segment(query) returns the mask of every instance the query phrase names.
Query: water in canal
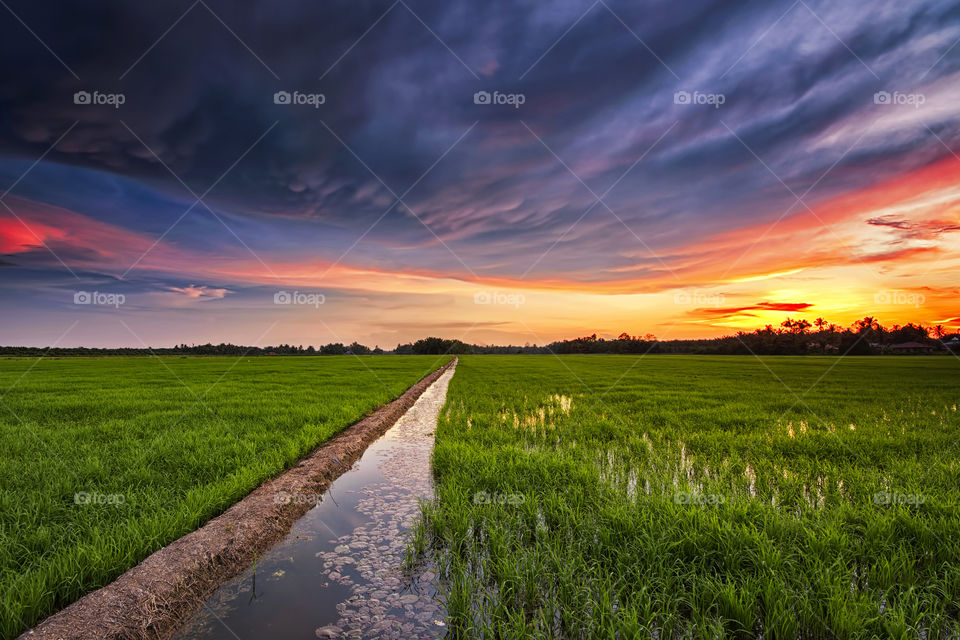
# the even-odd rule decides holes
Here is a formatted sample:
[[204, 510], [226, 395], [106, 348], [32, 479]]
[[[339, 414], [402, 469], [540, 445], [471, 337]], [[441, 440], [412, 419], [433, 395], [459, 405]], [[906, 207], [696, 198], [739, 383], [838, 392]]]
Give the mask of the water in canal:
[[451, 367], [433, 384], [383, 437], [373, 442], [353, 468], [335, 480], [320, 502], [295, 523], [287, 537], [262, 555], [255, 565], [220, 587], [174, 636], [179, 640], [261, 640], [283, 638], [440, 638], [446, 632], [444, 606], [435, 599], [437, 574], [429, 565], [405, 572], [402, 567], [409, 529], [419, 515], [419, 500], [433, 497], [430, 461], [437, 418], [455, 367]]

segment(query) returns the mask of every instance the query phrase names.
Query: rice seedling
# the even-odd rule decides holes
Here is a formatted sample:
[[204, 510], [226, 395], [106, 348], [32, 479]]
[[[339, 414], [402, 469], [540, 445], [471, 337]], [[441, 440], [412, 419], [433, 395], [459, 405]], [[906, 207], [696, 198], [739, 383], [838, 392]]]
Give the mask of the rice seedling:
[[88, 592], [107, 583], [157, 549], [204, 524], [269, 477], [277, 475], [322, 442], [378, 406], [393, 399], [446, 358], [411, 356], [377, 356], [332, 358], [285, 357], [265, 358], [154, 358], [0, 359], [0, 452], [0, 638], [10, 638]]
[[433, 554], [445, 580], [451, 637], [571, 638], [680, 637], [737, 638], [956, 638], [960, 628], [960, 469], [956, 456], [960, 362], [953, 358], [844, 358], [627, 356], [462, 356], [438, 427], [434, 461], [436, 497], [421, 515], [432, 537], [424, 553]]

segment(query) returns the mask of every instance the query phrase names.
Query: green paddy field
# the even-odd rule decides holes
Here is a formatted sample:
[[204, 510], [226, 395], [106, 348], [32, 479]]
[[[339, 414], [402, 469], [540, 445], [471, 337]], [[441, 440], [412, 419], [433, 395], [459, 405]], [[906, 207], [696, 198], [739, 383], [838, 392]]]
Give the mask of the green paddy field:
[[456, 637], [515, 638], [957, 638], [960, 615], [960, 451], [960, 361], [951, 357], [884, 358], [619, 356], [525, 357], [462, 357], [448, 394], [435, 446], [436, 501], [427, 505], [414, 549], [434, 556], [447, 579], [451, 629]]
[[[956, 638], [960, 632], [960, 412], [960, 361], [952, 357], [873, 357], [519, 356], [461, 356], [438, 427], [433, 461], [437, 487], [411, 540], [410, 561], [435, 561], [444, 579], [449, 638]], [[153, 551], [196, 528], [344, 427], [393, 398], [449, 357], [349, 357], [0, 359], [0, 638], [9, 638], [129, 568]]]
[[373, 356], [369, 357], [49, 358], [13, 358], [0, 361], [0, 638], [10, 638], [93, 589], [105, 585], [146, 556], [218, 515], [269, 477], [276, 476], [309, 451], [378, 406], [390, 401], [448, 358], [421, 356]]

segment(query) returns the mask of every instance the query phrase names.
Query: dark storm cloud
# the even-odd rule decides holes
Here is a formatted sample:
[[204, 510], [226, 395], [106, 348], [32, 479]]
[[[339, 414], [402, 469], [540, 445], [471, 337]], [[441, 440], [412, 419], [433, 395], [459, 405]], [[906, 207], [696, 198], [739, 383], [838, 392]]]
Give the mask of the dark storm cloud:
[[[948, 153], [923, 124], [934, 128], [948, 145], [958, 135], [956, 115], [933, 112], [921, 122], [880, 123], [870, 132], [847, 123], [887, 114], [874, 101], [874, 93], [931, 87], [930, 105], [960, 67], [960, 48], [948, 49], [959, 36], [960, 6], [946, 2], [872, 2], [869, 8], [825, 2], [608, 2], [436, 2], [266, 2], [40, 3], [13, 0], [9, 6], [63, 62], [12, 17], [0, 23], [0, 58], [8, 75], [0, 92], [0, 151], [29, 163], [79, 120], [46, 160], [134, 178], [145, 187], [138, 197], [152, 203], [134, 224], [139, 229], [164, 229], [178, 214], [165, 200], [189, 206], [193, 199], [164, 164], [199, 196], [216, 183], [207, 200], [222, 212], [258, 221], [244, 237], [270, 238], [264, 218], [313, 219], [354, 238], [384, 216], [366, 240], [398, 250], [421, 267], [463, 272], [462, 265], [416, 220], [415, 213], [472, 268], [517, 275], [558, 241], [537, 272], [570, 273], [627, 267], [650, 247], [662, 252], [701, 236], [779, 214], [830, 169], [807, 200], [812, 202], [922, 164]], [[120, 108], [73, 104], [75, 91], [124, 94]], [[522, 107], [473, 104], [476, 91], [524, 94]], [[321, 106], [273, 104], [275, 91], [325, 94]], [[722, 106], [675, 104], [676, 92], [723, 95]], [[404, 207], [387, 208], [414, 183]], [[561, 235], [593, 205], [594, 209], [567, 236]], [[466, 133], [462, 140], [423, 178], [423, 173]], [[641, 155], [644, 160], [616, 183]]]

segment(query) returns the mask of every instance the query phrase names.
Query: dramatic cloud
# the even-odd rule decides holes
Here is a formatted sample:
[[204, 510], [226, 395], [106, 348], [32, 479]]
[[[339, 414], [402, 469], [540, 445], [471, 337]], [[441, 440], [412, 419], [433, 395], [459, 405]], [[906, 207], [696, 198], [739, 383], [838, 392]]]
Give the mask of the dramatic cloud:
[[[274, 290], [295, 286], [330, 292], [329, 314], [339, 299], [376, 308], [375, 317], [344, 317], [336, 331], [387, 339], [415, 337], [425, 295], [438, 304], [483, 289], [544, 292], [551, 302], [528, 307], [523, 322], [491, 315], [481, 321], [491, 337], [530, 338], [527, 329], [553, 337], [590, 328], [590, 320], [561, 302], [562, 294], [593, 294], [594, 326], [641, 332], [612, 322], [634, 321], [667, 326], [691, 322], [691, 310], [670, 304], [674, 290], [728, 291], [729, 308], [764, 320], [804, 309], [754, 308], [756, 300], [813, 300], [809, 312], [833, 313], [844, 322], [869, 309], [876, 291], [928, 286], [943, 291], [956, 265], [960, 207], [960, 4], [937, 0], [864, 3], [692, 0], [680, 6], [662, 0], [469, 3], [465, 2], [352, 0], [232, 3], [219, 0], [134, 4], [112, 0], [91, 4], [10, 0], [0, 30], [0, 59], [6, 72], [0, 99], [0, 247], [4, 289], [28, 307], [53, 315], [62, 291], [92, 280], [143, 292], [142, 309], [161, 308], [170, 297], [222, 300], [215, 305], [193, 305], [196, 321], [215, 307], [268, 304]], [[947, 298], [932, 294], [929, 309], [890, 308], [890, 314], [949, 317]], [[450, 328], [478, 311], [470, 306], [422, 327]], [[219, 324], [240, 326], [256, 314], [237, 313]], [[814, 282], [842, 282], [846, 299]], [[401, 318], [380, 312], [389, 304], [403, 309]], [[714, 307], [697, 316], [729, 318]]]

